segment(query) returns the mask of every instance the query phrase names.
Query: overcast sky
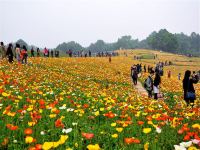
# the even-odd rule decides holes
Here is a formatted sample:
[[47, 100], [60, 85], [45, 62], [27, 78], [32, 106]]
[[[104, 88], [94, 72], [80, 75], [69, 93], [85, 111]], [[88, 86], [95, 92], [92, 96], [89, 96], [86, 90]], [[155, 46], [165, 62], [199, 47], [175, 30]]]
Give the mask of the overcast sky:
[[182, 32], [189, 34], [194, 31], [195, 32], [200, 33], [200, 0], [0, 0], [0, 41], [4, 41], [5, 43], [14, 42], [20, 38], [25, 40], [29, 44], [33, 44], [42, 47], [54, 48], [60, 43], [74, 40], [74, 41], [78, 42], [84, 46], [89, 46], [90, 43], [94, 43], [97, 39], [102, 39], [106, 42], [112, 42], [117, 41], [118, 38], [124, 35], [131, 35], [134, 39], [137, 38], [141, 40], [145, 38], [153, 31], [157, 31], [162, 28], [164, 28], [173, 33], [178, 33]]

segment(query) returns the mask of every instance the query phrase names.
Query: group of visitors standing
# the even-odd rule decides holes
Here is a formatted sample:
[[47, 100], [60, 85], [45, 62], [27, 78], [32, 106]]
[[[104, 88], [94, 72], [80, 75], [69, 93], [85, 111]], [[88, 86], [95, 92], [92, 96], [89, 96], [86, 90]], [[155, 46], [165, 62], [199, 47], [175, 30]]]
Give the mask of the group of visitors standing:
[[[155, 68], [148, 66], [148, 70], [149, 74], [145, 81], [144, 82], [144, 87], [148, 93], [148, 97], [151, 98], [154, 96], [154, 99], [159, 99], [157, 98], [163, 97], [163, 95], [160, 91], [161, 77], [164, 73], [163, 69], [165, 64], [161, 62], [158, 62], [160, 63], [156, 64]], [[182, 82], [183, 82], [184, 100], [186, 101], [187, 105], [195, 103], [194, 102], [194, 101], [196, 98], [195, 90], [193, 84], [199, 83], [198, 82], [200, 78], [200, 71], [196, 72], [194, 70], [192, 74], [190, 70], [186, 70], [185, 73], [184, 78]], [[131, 74], [132, 80], [134, 85], [137, 85], [138, 76], [142, 71], [142, 65], [140, 64], [136, 64], [138, 65], [133, 65], [131, 68]], [[171, 76], [171, 72], [169, 69], [167, 76], [169, 79]], [[182, 79], [181, 78], [181, 73], [179, 73], [178, 76], [178, 80]], [[146, 72], [146, 65], [144, 65], [144, 72]]]
[[52, 59], [55, 55], [55, 57], [59, 57], [59, 51], [58, 50], [52, 51], [54, 50], [49, 50], [45, 47], [43, 51], [44, 58], [45, 57], [52, 57]]
[[[10, 63], [12, 63], [14, 60], [15, 57], [18, 63], [20, 63], [24, 64], [24, 63], [26, 64], [27, 63], [28, 55], [28, 51], [26, 46], [25, 45], [21, 45], [18, 43], [16, 43], [13, 47], [13, 44], [11, 43], [7, 45], [9, 46], [5, 46], [3, 42], [0, 42], [0, 59], [2, 59], [7, 58]], [[44, 57], [51, 57], [49, 56], [53, 57], [56, 56], [54, 57], [59, 57], [59, 51], [57, 50], [53, 51], [52, 49], [51, 51], [49, 50], [45, 47], [43, 51]], [[35, 51], [33, 47], [32, 47], [30, 51], [30, 57], [35, 57]], [[36, 56], [39, 57], [40, 57], [41, 53], [39, 48], [37, 48], [36, 51]]]
[[[148, 66], [148, 72], [150, 73], [148, 77], [145, 81], [144, 86], [148, 93], [148, 97], [151, 98], [153, 95], [154, 92], [154, 99], [158, 99], [158, 94], [160, 93], [159, 88], [160, 88], [159, 86], [161, 82], [161, 78], [159, 72], [155, 72], [152, 67]], [[137, 85], [138, 76], [140, 76], [142, 72], [142, 64], [136, 64], [138, 65], [133, 65], [131, 68], [131, 74], [132, 80], [134, 85]], [[146, 65], [144, 65], [144, 72], [146, 72]], [[155, 78], [153, 79], [154, 74], [155, 74]]]
[[138, 74], [141, 74], [142, 70], [142, 64], [136, 64], [138, 65], [133, 65], [131, 68], [131, 74], [132, 80], [135, 86], [136, 85], [137, 85]]
[[[160, 94], [160, 90], [161, 78], [159, 73], [152, 70], [147, 78], [144, 83], [144, 86], [148, 93], [148, 97], [151, 98], [153, 95], [154, 92], [154, 99], [158, 99], [160, 96], [157, 95]], [[155, 78], [153, 80], [153, 78], [155, 74]]]
[[15, 60], [14, 59], [15, 56], [19, 64], [20, 63], [27, 63], [27, 59], [28, 55], [26, 46], [24, 44], [21, 49], [20, 46], [17, 42], [15, 47], [13, 50], [13, 45], [10, 43], [7, 48], [7, 50], [3, 42], [1, 42], [0, 51], [0, 58], [3, 59], [7, 57], [9, 62], [11, 63]]
[[164, 69], [163, 71], [164, 67], [164, 63], [162, 62], [160, 62], [156, 64], [155, 71], [157, 73], [161, 76], [165, 75], [164, 74]]

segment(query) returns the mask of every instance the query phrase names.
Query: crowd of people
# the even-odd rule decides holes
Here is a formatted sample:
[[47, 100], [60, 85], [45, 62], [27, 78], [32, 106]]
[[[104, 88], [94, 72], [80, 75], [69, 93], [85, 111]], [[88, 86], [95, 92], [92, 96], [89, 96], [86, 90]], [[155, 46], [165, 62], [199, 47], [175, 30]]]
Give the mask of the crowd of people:
[[[148, 71], [149, 75], [148, 76], [145, 80], [144, 83], [144, 88], [146, 89], [149, 98], [152, 98], [154, 94], [154, 99], [162, 98], [163, 96], [164, 95], [160, 92], [161, 76], [165, 75], [164, 74], [164, 70], [163, 72], [164, 67], [166, 64], [162, 62], [160, 62], [156, 64], [155, 68], [148, 66], [148, 70], [147, 70], [146, 69], [146, 65], [143, 66], [144, 70], [144, 72], [146, 72]], [[200, 70], [197, 72], [193, 71], [193, 73], [191, 73], [191, 71], [187, 70], [185, 73], [182, 83], [183, 81], [184, 100], [186, 101], [187, 105], [191, 104], [191, 106], [196, 98], [196, 96], [194, 86], [193, 84], [195, 84], [199, 82], [200, 76]], [[139, 64], [131, 66], [131, 74], [132, 80], [134, 85], [137, 85], [138, 76], [141, 75], [142, 69], [142, 64]], [[167, 74], [168, 78], [172, 77], [171, 76], [171, 71], [169, 70]], [[181, 80], [181, 73], [179, 73], [178, 76], [178, 80]]]
[[[35, 56], [35, 51], [33, 47], [31, 49], [29, 54], [26, 46], [25, 45], [21, 45], [17, 43], [15, 44], [15, 48], [12, 43], [8, 44], [8, 46], [5, 46], [3, 42], [0, 42], [0, 59], [5, 59], [6, 57], [11, 64], [14, 60], [15, 57], [18, 63], [27, 64], [28, 55], [30, 55], [30, 57], [40, 57], [42, 53], [38, 47], [36, 50], [36, 54]], [[58, 50], [52, 51], [54, 50], [49, 50], [45, 47], [43, 51], [43, 56], [46, 57], [59, 57], [59, 52]]]
[[113, 56], [117, 56], [120, 54], [117, 52], [106, 52], [108, 51], [105, 52], [101, 51], [103, 52], [92, 53], [90, 50], [86, 51], [87, 50], [75, 51], [74, 52], [70, 49], [66, 51], [66, 54], [70, 57], [93, 57], [91, 56], [100, 57], [108, 57]]
[[14, 60], [14, 56], [17, 59], [18, 63], [27, 63], [27, 59], [28, 55], [26, 46], [23, 45], [21, 49], [20, 46], [17, 42], [15, 47], [13, 50], [13, 45], [10, 43], [7, 48], [6, 50], [6, 47], [3, 42], [1, 42], [0, 49], [0, 57], [1, 59], [8, 58], [8, 60], [11, 64]]

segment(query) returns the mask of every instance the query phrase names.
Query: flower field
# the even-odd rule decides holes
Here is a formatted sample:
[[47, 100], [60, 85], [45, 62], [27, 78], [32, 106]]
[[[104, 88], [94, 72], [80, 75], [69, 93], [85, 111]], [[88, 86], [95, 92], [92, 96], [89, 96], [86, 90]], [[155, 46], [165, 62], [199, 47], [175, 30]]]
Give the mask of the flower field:
[[[179, 71], [183, 76], [186, 69], [197, 71], [200, 69], [200, 58], [191, 58], [190, 62], [187, 57], [163, 53], [155, 52], [158, 56], [158, 60], [149, 59], [143, 60], [133, 60], [133, 55], [141, 53], [148, 53], [144, 50], [135, 50], [133, 51], [128, 51], [128, 57], [123, 56], [123, 51], [119, 51], [122, 55], [112, 58], [112, 63], [108, 63], [108, 58], [30, 58], [28, 65], [8, 64], [6, 61], [0, 62], [0, 149], [17, 150], [38, 150], [42, 149], [47, 150], [53, 149], [66, 150], [74, 149], [83, 150], [87, 149], [92, 150], [109, 149], [124, 150], [165, 150], [178, 149], [182, 150], [186, 149], [193, 150], [200, 149], [200, 82], [195, 87], [197, 95], [197, 99], [193, 108], [186, 107], [182, 94], [182, 83], [177, 78]], [[155, 62], [169, 60], [174, 61], [174, 65], [165, 67], [165, 74], [168, 70], [172, 70], [172, 77], [168, 79], [166, 73], [162, 79], [161, 87], [164, 94], [164, 100], [156, 101], [148, 98], [134, 90], [130, 76], [130, 66], [139, 63], [154, 66]], [[143, 81], [149, 75], [144, 73], [139, 81]]]

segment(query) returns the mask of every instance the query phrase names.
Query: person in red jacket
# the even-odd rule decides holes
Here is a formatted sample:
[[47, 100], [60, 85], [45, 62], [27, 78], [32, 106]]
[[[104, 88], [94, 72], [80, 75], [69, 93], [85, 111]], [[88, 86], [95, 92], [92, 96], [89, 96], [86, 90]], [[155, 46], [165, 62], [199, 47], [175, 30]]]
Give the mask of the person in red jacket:
[[22, 64], [25, 64], [23, 63], [27, 64], [27, 59], [28, 55], [26, 46], [24, 44], [23, 47], [21, 51], [21, 56]]

